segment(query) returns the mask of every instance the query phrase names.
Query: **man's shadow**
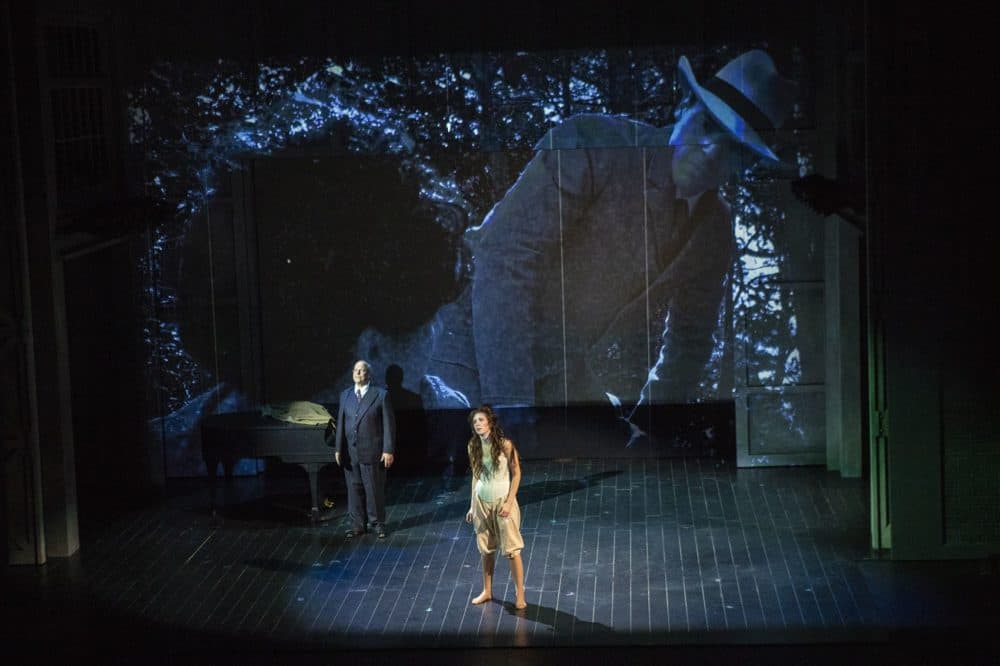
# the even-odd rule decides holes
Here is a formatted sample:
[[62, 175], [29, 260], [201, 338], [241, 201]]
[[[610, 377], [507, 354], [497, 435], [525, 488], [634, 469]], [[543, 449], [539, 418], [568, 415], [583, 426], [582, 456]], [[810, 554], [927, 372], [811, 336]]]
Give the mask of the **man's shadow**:
[[403, 385], [404, 372], [402, 367], [396, 364], [390, 364], [386, 370], [385, 377], [386, 388], [396, 417], [397, 446], [395, 470], [404, 475], [421, 473], [427, 461], [427, 432], [425, 408], [422, 397], [417, 393], [406, 389]]

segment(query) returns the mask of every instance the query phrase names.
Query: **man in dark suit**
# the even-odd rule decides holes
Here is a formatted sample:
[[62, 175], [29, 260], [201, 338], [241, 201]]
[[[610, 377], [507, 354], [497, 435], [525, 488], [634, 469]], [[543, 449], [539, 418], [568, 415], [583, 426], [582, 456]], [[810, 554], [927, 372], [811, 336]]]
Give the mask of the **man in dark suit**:
[[379, 538], [386, 538], [384, 489], [387, 469], [393, 465], [395, 444], [395, 416], [387, 391], [370, 383], [371, 367], [365, 360], [358, 360], [353, 367], [354, 386], [342, 392], [340, 399], [334, 448], [336, 462], [344, 469], [348, 496], [348, 525], [346, 536], [351, 538], [366, 531], [366, 521]]

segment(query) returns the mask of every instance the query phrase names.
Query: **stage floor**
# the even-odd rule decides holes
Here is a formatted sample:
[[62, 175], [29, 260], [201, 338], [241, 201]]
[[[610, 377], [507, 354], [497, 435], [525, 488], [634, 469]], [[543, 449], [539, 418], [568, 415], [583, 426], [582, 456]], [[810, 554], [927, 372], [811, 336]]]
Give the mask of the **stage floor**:
[[[823, 657], [892, 659], [902, 648], [930, 640], [929, 630], [965, 640], [973, 629], [997, 625], [997, 573], [983, 563], [908, 564], [873, 560], [868, 550], [867, 485], [815, 468], [736, 469], [708, 458], [527, 460], [521, 491], [527, 610], [515, 611], [507, 561], [498, 561], [493, 601], [476, 607], [468, 602], [481, 588], [480, 562], [470, 526], [463, 521], [469, 502], [468, 476], [389, 476], [388, 539], [367, 535], [347, 541], [339, 518], [313, 527], [304, 520], [308, 500], [305, 480], [283, 475], [236, 479], [220, 521], [211, 516], [206, 482], [196, 479], [171, 481], [165, 497], [153, 504], [88, 522], [79, 554], [38, 568], [8, 568], [5, 609], [10, 635], [42, 651], [184, 660], [201, 656], [228, 662], [284, 652], [298, 659], [349, 651], [364, 661], [538, 663], [567, 658], [578, 663], [661, 661], [670, 650], [714, 663], [750, 653], [765, 663], [814, 662]], [[968, 659], [996, 648], [968, 643]], [[336, 477], [338, 513], [343, 514], [343, 483]]]

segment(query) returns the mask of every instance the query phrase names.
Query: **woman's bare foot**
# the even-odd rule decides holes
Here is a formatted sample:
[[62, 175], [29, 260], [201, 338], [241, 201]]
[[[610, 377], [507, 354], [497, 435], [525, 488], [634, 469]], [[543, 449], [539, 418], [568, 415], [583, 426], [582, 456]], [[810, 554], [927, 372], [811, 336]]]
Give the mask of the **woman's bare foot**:
[[515, 609], [522, 610], [526, 608], [527, 604], [523, 593], [515, 595], [515, 601], [514, 605]]
[[484, 590], [481, 594], [475, 597], [470, 602], [475, 605], [481, 604], [492, 599], [491, 593]]

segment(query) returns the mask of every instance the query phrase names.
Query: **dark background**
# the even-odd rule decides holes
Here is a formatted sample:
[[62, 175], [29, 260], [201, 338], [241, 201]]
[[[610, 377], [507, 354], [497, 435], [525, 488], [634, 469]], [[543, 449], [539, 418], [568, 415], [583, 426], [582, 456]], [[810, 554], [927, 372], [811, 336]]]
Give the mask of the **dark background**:
[[[585, 48], [637, 44], [710, 44], [764, 40], [781, 43], [816, 28], [818, 6], [848, 19], [865, 46], [869, 105], [861, 111], [868, 119], [870, 231], [864, 247], [871, 271], [866, 285], [887, 344], [897, 471], [914, 464], [900, 486], [922, 487], [928, 469], [948, 469], [949, 510], [970, 518], [949, 522], [948, 531], [967, 526], [973, 534], [995, 534], [995, 523], [984, 523], [995, 505], [997, 459], [992, 414], [997, 373], [995, 244], [993, 238], [991, 166], [995, 158], [995, 77], [988, 24], [978, 10], [913, 3], [761, 3], [723, 2], [684, 7], [641, 7], [639, 3], [364, 3], [184, 3], [167, 5], [57, 2], [45, 6], [71, 16], [81, 8], [107, 18], [113, 27], [110, 53], [116, 94], [136, 83], [158, 59], [212, 63], [218, 58], [235, 59], [250, 67], [264, 57], [308, 53], [320, 56], [365, 53], [407, 54], [503, 49]], [[146, 436], [147, 404], [163, 404], [145, 382], [148, 361], [141, 352], [144, 303], [124, 286], [141, 283], [132, 272], [143, 254], [141, 242], [135, 249], [101, 257], [108, 271], [67, 270], [72, 349], [85, 348], [90, 354], [73, 353], [73, 393], [85, 400], [75, 404], [73, 430], [82, 464], [105, 459], [108, 467], [82, 475], [100, 479], [101, 491], [112, 494], [131, 484], [146, 493], [156, 480], [129, 473], [163, 457], [138, 445]], [[11, 2], [11, 44], [19, 66], [13, 75], [20, 93], [17, 132], [4, 133], [13, 155], [13, 135], [25, 146], [22, 169], [28, 219], [45, 221], [46, 188], [41, 151], [42, 124], [33, 28], [38, 6]], [[143, 172], [126, 159], [125, 119], [118, 114], [107, 128], [113, 156], [108, 188], [120, 200], [142, 191]], [[54, 346], [43, 308], [36, 308], [40, 373], [45, 374]], [[17, 190], [13, 165], [4, 161], [5, 210], [13, 211]], [[94, 419], [111, 402], [119, 412], [143, 418]], [[15, 423], [22, 409], [12, 396], [5, 404], [6, 423]], [[35, 271], [31, 288], [43, 294], [50, 286], [43, 271]], [[5, 227], [4, 250], [14, 257], [13, 231]], [[42, 404], [55, 405], [48, 382], [42, 382]], [[42, 423], [44, 441], [55, 441], [51, 431], [57, 418]], [[837, 177], [857, 177], [852, 165], [838, 165]], [[102, 316], [119, 319], [106, 335]], [[922, 443], [926, 436], [942, 443], [940, 450]], [[3, 121], [11, 128], [13, 112], [5, 107]], [[923, 467], [930, 453], [940, 467]], [[59, 224], [74, 217], [63, 210]]]

